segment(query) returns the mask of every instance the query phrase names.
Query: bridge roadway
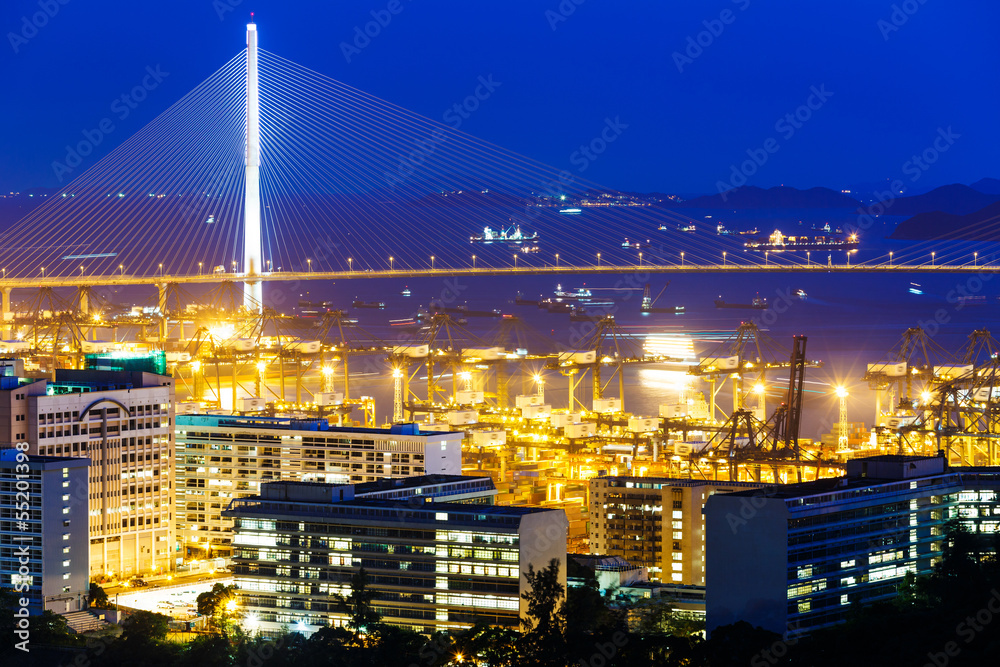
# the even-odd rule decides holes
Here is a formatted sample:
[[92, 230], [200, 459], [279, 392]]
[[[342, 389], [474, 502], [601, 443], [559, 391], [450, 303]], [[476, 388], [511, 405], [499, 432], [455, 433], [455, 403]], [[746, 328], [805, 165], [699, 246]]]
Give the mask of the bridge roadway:
[[539, 266], [407, 268], [384, 270], [294, 271], [269, 272], [251, 276], [242, 273], [158, 274], [144, 276], [121, 273], [106, 275], [79, 275], [21, 278], [0, 278], [0, 288], [6, 296], [11, 289], [36, 289], [44, 287], [78, 287], [181, 284], [215, 284], [223, 281], [240, 282], [258, 282], [324, 280], [477, 276], [606, 274], [662, 273], [670, 274], [705, 273], [733, 274], [756, 273], [851, 273], [992, 274], [1000, 272], [1000, 264], [887, 264], [823, 264], [815, 263], [804, 265], [780, 264], [750, 264], [729, 262], [725, 264], [698, 264], [554, 265]]

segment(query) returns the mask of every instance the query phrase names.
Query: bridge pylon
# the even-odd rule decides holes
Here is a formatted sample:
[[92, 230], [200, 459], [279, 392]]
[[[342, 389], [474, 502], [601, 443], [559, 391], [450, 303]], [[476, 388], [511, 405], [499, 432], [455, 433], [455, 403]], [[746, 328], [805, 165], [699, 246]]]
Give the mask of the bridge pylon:
[[262, 313], [262, 282], [251, 279], [260, 274], [262, 269], [260, 180], [260, 135], [259, 82], [257, 32], [255, 23], [249, 23], [247, 29], [246, 119], [246, 150], [243, 272], [249, 280], [244, 282], [244, 305], [248, 311]]

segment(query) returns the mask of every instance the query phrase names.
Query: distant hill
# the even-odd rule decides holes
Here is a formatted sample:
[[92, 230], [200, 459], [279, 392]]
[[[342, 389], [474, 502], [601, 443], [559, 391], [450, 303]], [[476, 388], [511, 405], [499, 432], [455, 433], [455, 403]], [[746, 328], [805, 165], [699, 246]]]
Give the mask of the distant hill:
[[970, 187], [982, 193], [992, 195], [1000, 195], [1000, 179], [986, 177], [970, 185]]
[[[998, 200], [998, 196], [984, 193], [971, 187], [961, 184], [953, 184], [939, 187], [924, 194], [897, 198], [883, 211], [889, 215], [907, 215], [912, 216], [936, 211], [958, 215], [966, 215], [977, 211]], [[876, 208], [872, 213], [882, 213]]]
[[719, 194], [702, 196], [671, 206], [681, 208], [748, 209], [805, 209], [856, 208], [860, 205], [859, 201], [843, 194], [827, 188], [817, 187], [805, 190], [784, 186], [779, 186], [768, 189], [764, 189], [752, 186], [744, 186]]
[[957, 240], [1000, 241], [1000, 201], [996, 201], [977, 211], [964, 215], [959, 215], [938, 211], [921, 213], [900, 223], [889, 237], [893, 239], [908, 240]]

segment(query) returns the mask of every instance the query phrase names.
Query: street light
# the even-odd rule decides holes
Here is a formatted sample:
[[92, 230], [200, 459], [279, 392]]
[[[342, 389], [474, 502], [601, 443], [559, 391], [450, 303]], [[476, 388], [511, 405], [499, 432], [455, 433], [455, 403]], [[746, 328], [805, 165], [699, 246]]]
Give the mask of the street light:
[[233, 270], [234, 275], [237, 271], [237, 261], [235, 260], [234, 259], [232, 263], [233, 269]]
[[600, 266], [601, 257], [601, 253], [597, 253], [596, 255], [597, 259], [597, 265]]
[[203, 262], [198, 262], [199, 271], [199, 275], [203, 274], [202, 273]]
[[474, 253], [472, 256], [472, 260], [473, 268], [474, 270], [476, 267], [476, 261], [477, 257]]
[[43, 267], [41, 267], [41, 274], [42, 278], [44, 278], [44, 274], [45, 268]]
[[390, 271], [394, 270], [393, 269], [394, 257], [392, 256], [389, 257], [390, 267]]
[[723, 265], [726, 266], [726, 255], [727, 255], [726, 251], [723, 251], [722, 253], [723, 261]]
[[889, 266], [891, 267], [892, 265], [893, 251], [889, 251]]
[[681, 266], [684, 266], [684, 257], [685, 253], [682, 251], [680, 252]]
[[82, 266], [79, 267], [81, 272], [81, 276], [83, 276], [84, 270], [84, 266], [80, 265]]
[[811, 263], [811, 258], [810, 251], [806, 251], [807, 257], [807, 265], [808, 267]]
[[933, 267], [935, 264], [935, 253], [933, 250], [931, 253], [931, 266]]
[[123, 268], [124, 270], [123, 264], [120, 264], [119, 266], [120, 272], [120, 274], [123, 278]]
[[433, 256], [430, 256], [431, 269], [434, 270], [434, 268], [435, 256], [431, 255]]
[[517, 266], [517, 255], [516, 252], [513, 256], [513, 261], [514, 267], [516, 270]]
[[974, 266], [978, 266], [978, 252], [974, 252]]
[[307, 259], [307, 264], [308, 272], [311, 272], [311, 259]]
[[348, 260], [349, 268], [349, 272], [352, 272], [353, 270], [353, 265], [352, 267], [353, 259], [349, 257]]
[[638, 253], [639, 264], [640, 268], [642, 265], [642, 259], [643, 253], [641, 252]]
[[559, 253], [556, 253], [555, 256], [555, 262], [557, 268], [559, 265]]
[[769, 254], [767, 250], [765, 250], [765, 264], [767, 267], [768, 263], [768, 254]]

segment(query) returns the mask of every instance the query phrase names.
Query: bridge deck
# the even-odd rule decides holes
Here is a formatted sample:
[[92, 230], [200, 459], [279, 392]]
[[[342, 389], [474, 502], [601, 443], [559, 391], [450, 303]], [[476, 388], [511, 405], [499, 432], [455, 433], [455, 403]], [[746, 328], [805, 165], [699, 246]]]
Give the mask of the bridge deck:
[[24, 278], [0, 278], [0, 289], [52, 287], [91, 287], [97, 285], [141, 285], [217, 283], [221, 281], [252, 282], [437, 277], [462, 276], [545, 275], [648, 273], [682, 274], [689, 273], [777, 273], [895, 273], [992, 274], [1000, 272], [1000, 264], [987, 265], [970, 263], [961, 265], [945, 264], [818, 264], [798, 265], [773, 263], [769, 264], [682, 264], [656, 265], [644, 263], [623, 265], [562, 265], [503, 267], [449, 267], [414, 269], [319, 271], [288, 271], [264, 273], [252, 276], [240, 273], [208, 273], [188, 275], [174, 275], [168, 274], [144, 276], [127, 274], [59, 276]]

